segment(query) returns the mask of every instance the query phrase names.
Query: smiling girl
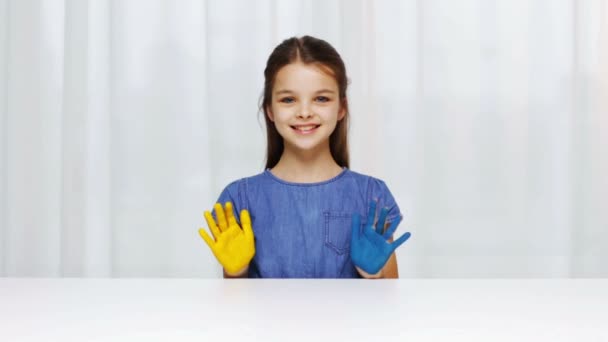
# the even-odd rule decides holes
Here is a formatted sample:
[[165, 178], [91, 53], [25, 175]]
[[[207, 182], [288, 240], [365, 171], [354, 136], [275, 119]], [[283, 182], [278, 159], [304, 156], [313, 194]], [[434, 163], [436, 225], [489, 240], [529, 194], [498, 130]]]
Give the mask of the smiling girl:
[[261, 109], [264, 113], [267, 137], [266, 167], [262, 173], [234, 181], [225, 187], [214, 207], [214, 213], [205, 212], [205, 218], [213, 237], [201, 228], [199, 233], [223, 267], [225, 277], [320, 278], [398, 278], [397, 262], [394, 250], [409, 238], [410, 233], [405, 233], [393, 243], [392, 236], [401, 219], [400, 210], [385, 183], [379, 179], [350, 170], [347, 133], [349, 115], [347, 95], [347, 78], [344, 63], [335, 49], [323, 40], [308, 36], [285, 39], [269, 56], [264, 72], [265, 80]]

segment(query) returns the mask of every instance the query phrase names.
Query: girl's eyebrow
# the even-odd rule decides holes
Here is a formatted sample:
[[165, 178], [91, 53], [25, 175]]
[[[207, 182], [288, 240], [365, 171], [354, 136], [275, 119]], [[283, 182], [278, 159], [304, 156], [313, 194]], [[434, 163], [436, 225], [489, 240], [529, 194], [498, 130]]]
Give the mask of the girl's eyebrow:
[[[286, 89], [282, 89], [284, 90], [279, 90], [274, 94], [277, 95], [286, 94], [290, 94], [294, 93], [293, 91]], [[334, 94], [335, 92], [335, 91], [328, 89], [323, 89], [316, 91], [315, 94], [327, 93]]]
[[333, 94], [335, 93], [335, 91], [328, 89], [323, 89], [318, 91], [317, 90], [316, 94], [324, 93], [328, 93]]

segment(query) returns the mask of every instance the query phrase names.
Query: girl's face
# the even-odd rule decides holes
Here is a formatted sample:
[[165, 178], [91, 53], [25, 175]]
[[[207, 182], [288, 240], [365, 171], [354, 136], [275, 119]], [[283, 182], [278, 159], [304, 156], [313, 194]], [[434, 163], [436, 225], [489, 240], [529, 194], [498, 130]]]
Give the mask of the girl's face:
[[318, 66], [313, 64], [306, 65], [300, 62], [296, 62], [287, 65], [280, 69], [276, 75], [272, 95], [272, 101], [268, 113], [269, 119], [273, 121], [278, 132], [283, 138], [285, 148], [306, 151], [322, 148], [329, 148], [329, 137], [334, 130], [338, 121], [344, 117], [345, 111], [340, 104], [339, 92], [336, 80]]

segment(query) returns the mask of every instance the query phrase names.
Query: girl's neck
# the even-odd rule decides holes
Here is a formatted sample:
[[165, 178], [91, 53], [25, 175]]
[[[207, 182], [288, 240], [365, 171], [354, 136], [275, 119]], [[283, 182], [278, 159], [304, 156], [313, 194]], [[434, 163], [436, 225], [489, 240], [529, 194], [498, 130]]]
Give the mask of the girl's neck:
[[334, 160], [329, 150], [325, 153], [292, 153], [286, 149], [281, 156], [280, 160], [271, 170], [273, 175], [285, 181], [296, 183], [315, 183], [325, 181], [335, 177], [342, 172], [342, 168]]

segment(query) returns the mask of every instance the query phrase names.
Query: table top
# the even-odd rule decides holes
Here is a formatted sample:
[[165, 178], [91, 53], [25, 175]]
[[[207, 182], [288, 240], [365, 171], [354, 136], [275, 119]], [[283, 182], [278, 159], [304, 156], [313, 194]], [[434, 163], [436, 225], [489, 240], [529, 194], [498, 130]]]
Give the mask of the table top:
[[339, 280], [269, 279], [136, 279], [113, 278], [103, 279], [75, 278], [0, 278], [0, 341], [201, 341], [222, 340], [306, 341], [313, 340], [366, 341], [379, 339], [386, 341], [574, 341], [608, 341], [608, 279], [460, 279]]

